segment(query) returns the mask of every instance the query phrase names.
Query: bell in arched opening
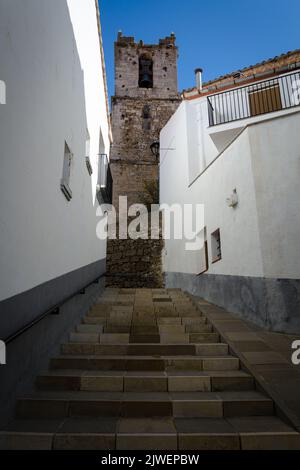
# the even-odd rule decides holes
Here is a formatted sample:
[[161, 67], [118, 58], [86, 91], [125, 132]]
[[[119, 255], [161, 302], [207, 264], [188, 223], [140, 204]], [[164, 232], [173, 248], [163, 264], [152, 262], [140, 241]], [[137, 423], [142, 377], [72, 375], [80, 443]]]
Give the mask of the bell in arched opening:
[[139, 59], [139, 87], [142, 88], [152, 88], [153, 86], [153, 62], [151, 58], [147, 55], [142, 54]]

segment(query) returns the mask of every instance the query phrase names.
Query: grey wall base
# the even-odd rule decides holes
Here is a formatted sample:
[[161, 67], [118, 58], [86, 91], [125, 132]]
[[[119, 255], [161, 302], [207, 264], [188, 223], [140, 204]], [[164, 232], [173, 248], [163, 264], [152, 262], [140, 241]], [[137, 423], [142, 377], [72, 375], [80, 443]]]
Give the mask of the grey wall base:
[[276, 279], [205, 274], [199, 275], [181, 273], [165, 272], [165, 284], [167, 288], [177, 287], [226, 309], [233, 313], [266, 329], [274, 331], [289, 333], [300, 333], [300, 280], [290, 279]]
[[[67, 340], [70, 332], [94, 303], [104, 289], [105, 283], [104, 276], [97, 284], [93, 284], [85, 290], [85, 294], [78, 294], [62, 305], [58, 315], [49, 315], [7, 345], [6, 354], [6, 365], [0, 365], [0, 430], [14, 415], [16, 397], [34, 391], [34, 381], [39, 372], [48, 369], [50, 356], [59, 354], [61, 343]], [[105, 265], [105, 259], [97, 263], [80, 269], [42, 285], [26, 293], [6, 301], [6, 305], [11, 311], [11, 321], [22, 306], [21, 300], [23, 296], [23, 312], [30, 312], [33, 317], [39, 315], [42, 305], [52, 305], [63, 300], [64, 296], [69, 295], [90, 282], [103, 272]], [[3, 314], [9, 312], [1, 310], [2, 324], [10, 318], [3, 319]], [[4, 339], [1, 333], [0, 339]]]
[[106, 259], [102, 259], [95, 262], [72, 271], [43, 283], [27, 291], [4, 300], [0, 302], [0, 339], [4, 340], [35, 319], [49, 309], [68, 298], [76, 292], [90, 283], [103, 274], [106, 270]]

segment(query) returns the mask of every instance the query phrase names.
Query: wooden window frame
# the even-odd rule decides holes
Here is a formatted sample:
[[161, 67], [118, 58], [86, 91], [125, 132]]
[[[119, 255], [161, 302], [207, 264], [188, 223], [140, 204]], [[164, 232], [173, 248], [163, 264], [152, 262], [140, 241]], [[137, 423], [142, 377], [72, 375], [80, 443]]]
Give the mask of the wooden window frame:
[[[211, 233], [211, 237], [212, 255], [212, 264], [213, 264], [221, 260], [222, 258], [221, 240], [220, 229], [218, 228], [213, 232]], [[212, 243], [214, 238], [216, 238], [216, 234], [218, 234], [219, 243], [219, 247], [220, 253], [218, 256], [213, 257], [213, 247]]]

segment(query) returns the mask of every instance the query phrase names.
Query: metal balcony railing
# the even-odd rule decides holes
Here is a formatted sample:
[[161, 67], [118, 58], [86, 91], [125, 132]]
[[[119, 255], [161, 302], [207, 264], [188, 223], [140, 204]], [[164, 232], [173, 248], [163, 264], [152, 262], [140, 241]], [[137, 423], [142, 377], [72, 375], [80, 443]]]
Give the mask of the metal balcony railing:
[[104, 202], [107, 203], [111, 204], [112, 203], [113, 181], [107, 154], [100, 154], [99, 157], [99, 179], [100, 193]]
[[298, 71], [259, 82], [249, 85], [229, 90], [224, 92], [211, 95], [207, 97], [209, 126], [213, 126], [272, 112], [291, 108], [300, 105], [300, 71]]

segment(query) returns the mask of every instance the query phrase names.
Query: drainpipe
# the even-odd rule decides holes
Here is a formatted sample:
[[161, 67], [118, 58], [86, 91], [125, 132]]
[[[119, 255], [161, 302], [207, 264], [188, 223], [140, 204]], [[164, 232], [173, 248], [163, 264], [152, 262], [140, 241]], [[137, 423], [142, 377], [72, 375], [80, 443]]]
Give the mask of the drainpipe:
[[196, 86], [199, 93], [201, 93], [202, 89], [202, 74], [203, 70], [200, 68], [196, 68], [198, 69], [195, 69], [196, 82]]

